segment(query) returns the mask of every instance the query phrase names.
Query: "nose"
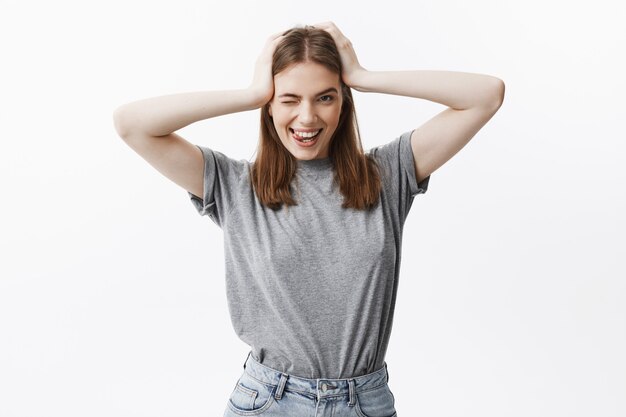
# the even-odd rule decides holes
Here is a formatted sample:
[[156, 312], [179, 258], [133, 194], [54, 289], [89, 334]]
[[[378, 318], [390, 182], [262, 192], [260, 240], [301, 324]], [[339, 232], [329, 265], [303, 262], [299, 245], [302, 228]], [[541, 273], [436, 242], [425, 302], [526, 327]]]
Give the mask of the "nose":
[[316, 123], [316, 117], [315, 110], [314, 106], [304, 101], [300, 109], [299, 117], [300, 121], [303, 125], [308, 125]]

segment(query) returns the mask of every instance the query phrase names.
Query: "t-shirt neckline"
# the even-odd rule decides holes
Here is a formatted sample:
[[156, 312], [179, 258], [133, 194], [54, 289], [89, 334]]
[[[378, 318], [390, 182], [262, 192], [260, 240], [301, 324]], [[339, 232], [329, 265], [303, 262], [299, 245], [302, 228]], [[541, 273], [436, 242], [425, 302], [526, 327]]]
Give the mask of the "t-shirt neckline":
[[296, 159], [296, 162], [299, 168], [307, 169], [311, 169], [315, 170], [328, 168], [332, 166], [332, 163], [330, 157], [323, 158], [308, 160], [302, 160]]

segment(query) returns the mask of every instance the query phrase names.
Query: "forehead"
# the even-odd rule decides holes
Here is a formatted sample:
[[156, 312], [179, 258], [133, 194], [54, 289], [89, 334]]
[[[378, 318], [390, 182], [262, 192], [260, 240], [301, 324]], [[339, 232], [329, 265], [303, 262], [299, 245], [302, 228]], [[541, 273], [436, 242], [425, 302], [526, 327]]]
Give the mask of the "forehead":
[[335, 87], [340, 92], [340, 78], [338, 74], [331, 71], [321, 64], [310, 62], [293, 64], [274, 76], [274, 86], [278, 94], [287, 93], [292, 93], [300, 95], [312, 95], [331, 87]]

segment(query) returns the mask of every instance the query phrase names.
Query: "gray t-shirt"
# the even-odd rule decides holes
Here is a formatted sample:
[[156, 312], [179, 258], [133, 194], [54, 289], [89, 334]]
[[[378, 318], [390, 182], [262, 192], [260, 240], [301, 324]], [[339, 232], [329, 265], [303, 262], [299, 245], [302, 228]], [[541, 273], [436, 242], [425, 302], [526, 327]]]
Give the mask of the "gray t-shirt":
[[250, 161], [235, 160], [217, 151], [201, 146], [205, 161], [203, 199], [188, 192], [194, 206], [201, 215], [207, 215], [223, 230], [227, 302], [232, 323], [237, 336], [251, 347], [251, 355], [262, 364], [286, 373], [307, 378], [349, 378], [371, 373], [383, 366], [392, 326], [399, 276], [403, 224], [416, 195], [427, 191], [430, 176], [417, 184], [409, 131], [388, 143], [368, 150], [381, 167], [383, 183], [380, 202], [370, 211], [342, 208], [343, 196], [333, 184], [333, 168], [329, 158], [298, 162], [298, 168], [291, 186], [292, 194], [298, 205], [274, 211], [261, 205], [249, 180]]

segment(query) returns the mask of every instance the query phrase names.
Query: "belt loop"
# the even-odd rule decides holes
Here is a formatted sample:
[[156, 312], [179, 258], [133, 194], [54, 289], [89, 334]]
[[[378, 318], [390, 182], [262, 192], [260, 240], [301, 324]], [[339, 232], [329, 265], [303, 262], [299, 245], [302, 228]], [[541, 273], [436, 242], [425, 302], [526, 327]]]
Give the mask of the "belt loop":
[[251, 352], [250, 350], [247, 356], [245, 362], [244, 360], [243, 368], [245, 371], [246, 367], [246, 363], [251, 353]]
[[385, 370], [387, 383], [389, 380], [389, 375], [387, 367], [387, 364], [385, 360]]
[[281, 374], [281, 375], [277, 389], [275, 396], [276, 399], [279, 400], [281, 399], [288, 376], [288, 374], [282, 373]]
[[354, 379], [350, 379], [348, 380], [349, 386], [349, 400], [348, 405], [351, 407], [355, 405], [355, 384]]

